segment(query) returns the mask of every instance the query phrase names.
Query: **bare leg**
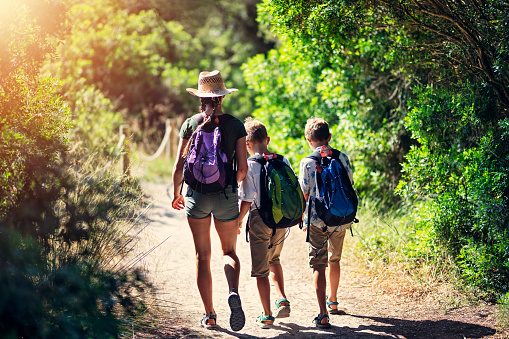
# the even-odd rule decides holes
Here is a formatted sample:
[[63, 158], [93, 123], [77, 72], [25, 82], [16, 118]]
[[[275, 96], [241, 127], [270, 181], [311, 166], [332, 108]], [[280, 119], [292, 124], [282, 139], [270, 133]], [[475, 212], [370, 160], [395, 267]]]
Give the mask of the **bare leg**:
[[[223, 256], [224, 270], [229, 289], [228, 303], [231, 309], [230, 320], [230, 326], [232, 330], [237, 331], [243, 328], [245, 323], [245, 315], [242, 309], [240, 298], [238, 294], [238, 290], [240, 270], [240, 262], [236, 254], [236, 245], [238, 225], [238, 219], [228, 222], [221, 222], [214, 219], [215, 227], [220, 239]], [[233, 293], [232, 289], [235, 289], [237, 293]]]
[[[211, 241], [210, 236], [211, 216], [203, 219], [194, 219], [188, 217], [188, 222], [192, 233], [195, 246], [196, 260], [197, 284], [205, 310], [205, 314], [209, 315], [211, 313], [216, 314], [213, 306], [212, 289], [212, 279], [210, 267], [211, 251]], [[214, 320], [209, 320], [208, 325], [214, 324]]]
[[271, 309], [270, 306], [270, 285], [268, 277], [257, 277], [256, 280], [257, 282], [257, 286], [260, 298], [264, 312], [265, 315], [272, 315]]
[[[313, 269], [313, 273], [315, 289], [318, 302], [320, 310], [320, 315], [328, 314], [326, 303], [326, 275], [325, 273], [326, 267], [318, 267]], [[324, 317], [321, 322], [323, 325], [329, 321]]]
[[277, 296], [278, 300], [282, 298], [286, 298], [284, 284], [284, 279], [283, 272], [281, 264], [273, 264], [275, 265], [270, 265], [270, 275], [273, 282], [274, 283]]
[[[340, 264], [339, 262], [337, 263], [329, 263], [329, 276], [330, 288], [329, 301], [333, 302], [337, 302], [337, 293], [339, 285], [340, 277]], [[331, 305], [332, 310], [333, 309], [337, 309], [337, 305]]]
[[240, 262], [236, 254], [236, 247], [238, 224], [238, 219], [228, 222], [221, 222], [214, 219], [215, 227], [220, 239], [223, 256], [224, 270], [228, 284], [229, 290], [230, 292], [234, 287], [238, 293], [240, 269]]

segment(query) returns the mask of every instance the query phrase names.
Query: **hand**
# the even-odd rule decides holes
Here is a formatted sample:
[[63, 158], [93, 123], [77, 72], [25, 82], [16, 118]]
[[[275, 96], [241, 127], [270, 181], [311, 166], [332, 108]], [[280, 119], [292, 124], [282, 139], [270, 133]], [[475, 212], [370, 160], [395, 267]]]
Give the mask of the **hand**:
[[185, 208], [185, 206], [184, 197], [180, 194], [177, 195], [176, 194], [172, 202], [172, 207], [177, 210], [181, 210]]
[[243, 222], [243, 220], [241, 219], [239, 219], [239, 223], [238, 232], [239, 236], [241, 234], [241, 230]]

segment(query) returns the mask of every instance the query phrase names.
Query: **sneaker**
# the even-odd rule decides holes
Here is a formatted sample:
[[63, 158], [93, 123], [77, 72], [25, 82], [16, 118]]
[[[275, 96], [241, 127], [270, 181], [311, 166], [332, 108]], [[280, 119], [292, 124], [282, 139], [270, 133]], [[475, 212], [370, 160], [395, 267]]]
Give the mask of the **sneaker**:
[[283, 298], [281, 299], [280, 299], [275, 302], [276, 308], [276, 312], [274, 316], [276, 318], [285, 318], [290, 316], [290, 311], [291, 311], [290, 307], [290, 303], [287, 299]]
[[235, 289], [232, 289], [228, 297], [228, 303], [231, 310], [230, 319], [230, 326], [233, 331], [237, 331], [241, 330], [244, 326], [245, 322], [245, 315], [242, 309], [240, 297], [239, 296]]
[[265, 329], [269, 328], [273, 325], [275, 318], [272, 316], [265, 316], [263, 312], [262, 311], [262, 315], [258, 316], [255, 321], [255, 323], [263, 329]]

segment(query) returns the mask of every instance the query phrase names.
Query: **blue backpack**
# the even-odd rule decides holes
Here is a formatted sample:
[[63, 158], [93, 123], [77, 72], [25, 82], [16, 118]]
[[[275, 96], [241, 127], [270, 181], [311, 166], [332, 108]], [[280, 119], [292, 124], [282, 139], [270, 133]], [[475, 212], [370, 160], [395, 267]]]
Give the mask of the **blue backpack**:
[[[205, 128], [201, 127], [193, 134], [184, 166], [184, 182], [194, 190], [203, 194], [213, 194], [223, 192], [230, 183], [234, 173], [233, 164], [234, 160], [229, 161], [225, 151], [227, 142], [227, 137], [222, 126], [216, 123], [213, 123]], [[206, 115], [200, 112], [192, 117], [200, 126]], [[223, 124], [233, 116], [225, 115]]]
[[[349, 178], [348, 174], [339, 157], [341, 153], [340, 151], [323, 146], [321, 151], [315, 151], [307, 157], [314, 160], [317, 166], [316, 181], [318, 196], [315, 200], [315, 207], [318, 217], [324, 222], [326, 226], [337, 226], [347, 224], [353, 222], [357, 222], [356, 216], [358, 204], [358, 198]], [[311, 212], [311, 199], [308, 207]], [[308, 217], [308, 226], [309, 228], [310, 217]]]

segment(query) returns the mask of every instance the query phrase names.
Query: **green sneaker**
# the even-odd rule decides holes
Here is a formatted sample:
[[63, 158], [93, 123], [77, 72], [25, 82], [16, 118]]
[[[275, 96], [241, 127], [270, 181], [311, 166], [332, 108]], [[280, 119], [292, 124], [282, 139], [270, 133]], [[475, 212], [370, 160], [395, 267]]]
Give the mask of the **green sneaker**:
[[263, 312], [262, 311], [262, 315], [258, 316], [255, 321], [255, 323], [263, 329], [265, 329], [269, 328], [273, 325], [275, 318], [272, 316], [265, 316]]
[[281, 299], [280, 299], [275, 302], [276, 308], [275, 318], [285, 318], [290, 316], [290, 311], [291, 311], [290, 307], [290, 303], [287, 299], [283, 298]]

